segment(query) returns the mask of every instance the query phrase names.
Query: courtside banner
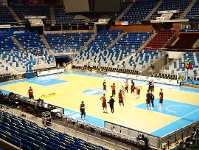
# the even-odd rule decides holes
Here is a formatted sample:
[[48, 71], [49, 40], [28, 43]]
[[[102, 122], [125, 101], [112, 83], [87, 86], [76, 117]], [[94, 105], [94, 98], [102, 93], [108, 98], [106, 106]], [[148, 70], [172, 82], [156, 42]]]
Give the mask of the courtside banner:
[[162, 78], [150, 77], [148, 76], [134, 75], [122, 73], [111, 72], [107, 72], [107, 75], [113, 77], [125, 78], [137, 80], [144, 81], [148, 81], [152, 80], [156, 83], [159, 83], [173, 85], [179, 85], [179, 83], [177, 83], [177, 80], [166, 79]]
[[51, 69], [53, 70], [41, 71], [37, 71], [37, 76], [42, 76], [56, 74], [65, 72], [64, 71], [64, 69]]

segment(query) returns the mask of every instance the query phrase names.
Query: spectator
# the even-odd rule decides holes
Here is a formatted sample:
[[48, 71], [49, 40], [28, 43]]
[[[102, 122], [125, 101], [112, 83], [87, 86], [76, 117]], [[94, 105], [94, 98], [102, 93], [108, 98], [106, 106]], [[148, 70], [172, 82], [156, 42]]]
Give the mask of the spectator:
[[148, 144], [148, 138], [144, 136], [144, 134], [140, 135], [139, 135], [137, 139], [140, 140], [144, 141], [145, 142], [145, 146], [149, 145]]

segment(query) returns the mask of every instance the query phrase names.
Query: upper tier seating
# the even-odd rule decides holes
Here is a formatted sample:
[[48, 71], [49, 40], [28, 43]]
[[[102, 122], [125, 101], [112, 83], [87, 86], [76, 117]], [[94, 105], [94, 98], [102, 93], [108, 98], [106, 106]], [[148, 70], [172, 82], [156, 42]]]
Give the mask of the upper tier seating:
[[120, 12], [116, 13], [115, 12], [114, 20], [116, 20], [118, 16], [120, 16], [127, 7], [131, 4], [133, 3], [131, 2], [123, 2], [120, 8]]
[[[14, 145], [18, 147], [20, 147], [20, 141], [16, 139], [21, 139], [21, 144], [22, 142], [21, 148], [25, 150], [45, 150], [43, 149], [52, 150], [76, 150], [81, 149], [81, 150], [85, 149], [90, 150], [107, 150], [106, 148], [87, 142], [79, 138], [73, 137], [67, 134], [68, 133], [63, 133], [53, 130], [49, 128], [43, 128], [32, 122], [26, 120], [20, 117], [15, 116], [10, 114], [6, 112], [0, 112], [0, 138], [1, 138]], [[15, 138], [12, 137], [14, 136]]]
[[5, 6], [0, 6], [0, 15], [1, 13], [0, 22], [1, 24], [10, 23], [17, 23], [17, 22], [14, 18], [12, 14], [10, 13], [9, 9]]
[[48, 42], [49, 43], [51, 48], [53, 49], [55, 53], [61, 53], [70, 52], [74, 52], [79, 51], [82, 46], [84, 46], [85, 42], [87, 42], [91, 37], [93, 33], [91, 32], [89, 33], [72, 33], [56, 34], [46, 34], [45, 37]]
[[1, 30], [0, 35], [0, 51], [8, 50], [13, 49], [19, 49], [19, 48], [9, 36], [8, 32], [6, 31]]
[[149, 0], [145, 1], [141, 1], [135, 2], [132, 6], [124, 15], [121, 19], [121, 21], [128, 21], [129, 23], [140, 24], [143, 19], [149, 14], [152, 9], [156, 6], [157, 2], [156, 0]]
[[194, 20], [198, 20], [199, 18], [199, 1], [197, 0], [193, 7], [190, 9], [186, 16], [187, 19]]
[[81, 64], [82, 66], [82, 62], [83, 62], [88, 60], [98, 53], [103, 50], [119, 36], [122, 32], [123, 31], [117, 30], [102, 30], [104, 31], [100, 31], [95, 37], [88, 45], [86, 50], [81, 51], [74, 59], [74, 62], [77, 64]]
[[36, 33], [38, 32], [25, 32], [27, 33], [16, 34], [14, 35], [15, 37], [19, 42], [25, 49], [31, 48], [34, 47], [32, 48], [36, 47], [45, 48], [45, 46], [42, 40], [43, 39], [41, 39], [39, 34]]
[[152, 40], [151, 38], [151, 40], [146, 46], [144, 49], [153, 49], [151, 50], [156, 49], [163, 48], [164, 44], [166, 44], [166, 42], [167, 42], [169, 38], [173, 36], [174, 32], [173, 30], [160, 30], [155, 36], [155, 38], [154, 36]]
[[60, 6], [55, 6], [54, 9], [55, 17], [57, 25], [58, 24], [76, 24], [80, 23], [78, 24], [84, 23], [84, 20], [74, 19], [73, 20], [74, 16], [75, 15], [69, 14], [66, 13], [63, 5]]
[[172, 10], [179, 10], [180, 12], [176, 14], [175, 15], [176, 18], [179, 18], [180, 16], [188, 6], [191, 2], [193, 0], [174, 0], [176, 1], [172, 0], [163, 0], [162, 4], [161, 4], [157, 10], [151, 18], [155, 18], [153, 17], [158, 15], [157, 12], [157, 11]]
[[138, 71], [141, 71], [152, 65], [154, 61], [164, 54], [164, 52], [159, 50], [160, 51], [150, 50], [142, 50], [134, 54], [118, 64], [117, 66], [120, 68], [130, 69], [134, 69]]
[[165, 68], [162, 70], [161, 71], [162, 73], [173, 74], [177, 74], [177, 71], [185, 71], [184, 64], [185, 60], [190, 59], [188, 60], [192, 61], [193, 67], [194, 68], [189, 70], [189, 75], [193, 77], [194, 76], [198, 76], [199, 74], [199, 53], [197, 52], [187, 52], [185, 53], [178, 59], [170, 65]]
[[152, 33], [140, 32], [128, 32], [128, 33], [124, 35], [110, 48], [96, 55], [89, 60], [91, 66], [99, 66], [97, 65], [104, 66], [115, 66], [118, 61], [120, 61], [133, 52], [137, 50], [138, 50], [143, 43], [144, 42], [152, 35]]
[[175, 44], [175, 45], [168, 47], [172, 49], [172, 48], [176, 49], [174, 48], [181, 49], [193, 49], [193, 45], [199, 38], [199, 34], [197, 33], [180, 33], [179, 38], [179, 39]]
[[13, 5], [12, 8], [21, 21], [25, 21], [25, 20], [24, 16], [28, 15], [39, 16], [46, 16], [47, 18], [47, 20], [51, 20], [51, 18], [49, 6], [45, 6], [29, 5], [23, 5], [19, 6], [17, 5]]

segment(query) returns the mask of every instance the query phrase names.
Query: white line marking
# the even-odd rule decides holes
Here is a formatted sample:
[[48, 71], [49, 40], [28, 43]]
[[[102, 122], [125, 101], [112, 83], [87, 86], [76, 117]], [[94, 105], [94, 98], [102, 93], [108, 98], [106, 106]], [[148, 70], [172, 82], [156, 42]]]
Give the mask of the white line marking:
[[175, 106], [180, 107], [178, 106], [185, 107], [189, 107], [185, 105], [170, 105], [166, 107], [166, 110], [170, 112], [176, 113], [176, 111], [169, 110], [170, 107], [177, 107]]

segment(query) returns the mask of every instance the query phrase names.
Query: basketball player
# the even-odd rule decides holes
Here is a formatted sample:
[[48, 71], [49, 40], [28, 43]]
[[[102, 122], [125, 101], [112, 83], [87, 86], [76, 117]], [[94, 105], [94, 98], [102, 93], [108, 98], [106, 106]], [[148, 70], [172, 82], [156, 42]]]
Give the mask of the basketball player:
[[128, 79], [126, 79], [125, 86], [125, 90], [128, 94]]
[[132, 92], [135, 96], [134, 87], [135, 89], [135, 84], [132, 78], [131, 83], [131, 95], [132, 97]]
[[159, 102], [160, 106], [159, 109], [162, 109], [163, 105], [163, 93], [162, 89], [160, 89], [159, 96]]
[[121, 91], [124, 99], [126, 100], [125, 95], [125, 89], [123, 85], [122, 84], [122, 88]]
[[29, 99], [34, 99], [33, 92], [33, 90], [31, 86], [30, 86], [28, 91]]
[[121, 89], [118, 94], [119, 103], [120, 107], [122, 103], [123, 107], [124, 105], [123, 96], [122, 91]]
[[83, 119], [84, 120], [86, 115], [85, 110], [85, 105], [83, 100], [80, 105], [80, 106], [81, 119]]
[[104, 79], [103, 84], [103, 93], [107, 92], [106, 91], [106, 81]]
[[149, 92], [150, 90], [153, 94], [154, 90], [154, 84], [153, 80], [150, 80], [149, 85]]
[[103, 96], [99, 99], [102, 100], [103, 113], [108, 113], [107, 110], [106, 97], [104, 93]]
[[154, 98], [155, 98], [153, 93], [151, 91], [151, 100], [150, 98], [151, 107], [152, 111], [154, 108]]
[[115, 101], [111, 95], [110, 98], [110, 99], [108, 103], [109, 103], [110, 107], [112, 113], [114, 113], [114, 103]]
[[151, 93], [150, 94], [148, 89], [147, 91], [146, 98], [146, 108], [147, 110], [150, 109], [150, 105]]
[[140, 94], [140, 88], [137, 86], [135, 86], [136, 94], [136, 98], [139, 98]]
[[112, 93], [112, 97], [116, 98], [115, 97], [115, 83], [113, 83], [112, 87], [111, 85]]

